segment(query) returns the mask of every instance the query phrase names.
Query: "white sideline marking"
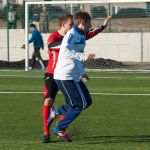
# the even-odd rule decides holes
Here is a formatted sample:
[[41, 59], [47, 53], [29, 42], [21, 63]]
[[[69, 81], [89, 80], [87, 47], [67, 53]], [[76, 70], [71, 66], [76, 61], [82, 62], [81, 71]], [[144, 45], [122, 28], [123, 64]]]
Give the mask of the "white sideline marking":
[[[92, 92], [89, 94], [94, 95], [108, 95], [112, 96], [110, 95], [117, 96], [150, 96], [150, 94], [148, 93], [142, 94], [144, 93], [100, 93]], [[29, 91], [24, 92], [14, 91], [15, 92], [11, 91], [13, 92], [9, 91], [7, 92], [0, 92], [0, 94], [43, 94], [43, 92], [27, 92]], [[61, 94], [61, 92], [58, 92], [58, 94]]]
[[13, 92], [9, 91], [7, 92], [0, 92], [0, 94], [40, 94], [44, 92], [19, 92], [15, 91]]
[[149, 79], [150, 77], [135, 77], [138, 79]]
[[[36, 75], [38, 76], [30, 75], [0, 75], [0, 77], [19, 77], [32, 78], [32, 77], [35, 78], [43, 78], [44, 76], [45, 75], [42, 76], [38, 75], [40, 76]], [[107, 78], [105, 79], [110, 78], [115, 78], [113, 79], [118, 78], [125, 78], [123, 77], [110, 77], [112, 76], [108, 77], [95, 77], [97, 76], [93, 77], [92, 76], [90, 77], [89, 75], [89, 78], [94, 78], [92, 79], [96, 78], [94, 79], [103, 78]]]
[[[87, 73], [88, 72], [94, 72], [92, 73], [99, 72], [103, 72], [118, 73], [150, 73], [150, 70], [140, 70], [136, 69], [138, 70], [134, 70], [120, 69], [85, 69]], [[24, 70], [13, 70], [9, 69], [11, 70], [7, 69], [2, 70], [4, 69], [0, 70], [0, 72], [9, 72], [7, 71], [14, 72], [27, 72]], [[43, 72], [39, 69], [35, 70], [31, 72]], [[29, 70], [28, 72], [30, 72]]]
[[[20, 77], [27, 78], [44, 78], [44, 74], [43, 76], [39, 75], [40, 76], [36, 75], [37, 76], [31, 75], [0, 75], [0, 77], [18, 77], [22, 78]], [[102, 77], [94, 76], [89, 76], [90, 79], [124, 79], [128, 77], [115, 77], [111, 76], [107, 77], [101, 76]], [[134, 78], [136, 78], [139, 79], [137, 78], [142, 79], [149, 79], [150, 77], [131, 77]]]
[[110, 95], [115, 96], [150, 96], [150, 94], [148, 93], [145, 94], [141, 93], [90, 93], [93, 95], [108, 95], [112, 96]]
[[[44, 74], [43, 76], [39, 75], [40, 76], [36, 75], [37, 76], [31, 75], [0, 75], [0, 77], [13, 77], [26, 78], [44, 78]], [[89, 76], [90, 79], [124, 79], [129, 77], [115, 77], [111, 76], [107, 77], [101, 76], [102, 77], [94, 76]], [[137, 79], [150, 79], [150, 77], [132, 77], [134, 80], [134, 78]]]
[[89, 78], [94, 79], [119, 79], [123, 78], [122, 79], [126, 77], [110, 77], [112, 76], [108, 77], [94, 77], [90, 76], [92, 77], [89, 76]]
[[0, 77], [19, 77], [32, 78], [30, 77], [39, 78], [44, 77], [44, 74], [43, 76], [39, 76], [27, 75], [0, 75]]

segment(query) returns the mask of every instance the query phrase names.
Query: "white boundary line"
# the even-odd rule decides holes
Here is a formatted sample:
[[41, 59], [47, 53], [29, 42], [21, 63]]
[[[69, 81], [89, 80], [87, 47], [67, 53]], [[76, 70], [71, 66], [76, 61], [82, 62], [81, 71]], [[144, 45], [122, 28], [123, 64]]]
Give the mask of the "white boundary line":
[[[150, 94], [148, 93], [143, 94], [145, 93], [100, 93], [92, 92], [89, 94], [94, 95], [100, 95], [115, 96], [150, 96]], [[11, 91], [13, 92], [9, 91], [5, 91], [7, 92], [0, 92], [0, 94], [43, 94], [43, 92], [27, 92], [29, 91], [24, 92], [14, 91], [15, 92]], [[61, 92], [58, 92], [58, 94], [61, 94]]]
[[38, 76], [30, 75], [0, 75], [0, 77], [18, 77], [22, 78], [20, 77], [27, 78], [44, 78], [44, 74], [43, 76], [38, 75], [40, 76], [36, 75]]
[[[30, 75], [0, 75], [0, 77], [11, 77], [26, 78], [42, 78], [40, 79], [44, 78], [44, 74], [43, 76], [39, 75], [40, 76], [36, 75], [38, 76]], [[100, 77], [96, 76], [89, 76], [90, 79], [127, 79], [130, 77], [118, 77], [116, 76], [117, 77], [111, 76], [106, 77], [104, 76], [98, 76]], [[143, 76], [139, 77], [132, 77], [132, 79], [150, 79], [150, 77], [146, 76], [141, 77]]]
[[[120, 69], [85, 69], [86, 72], [92, 72], [90, 73], [100, 72], [104, 72], [119, 73], [150, 73], [150, 70], [134, 70]], [[25, 72], [25, 70], [20, 70], [6, 69], [1, 69], [0, 72], [10, 72], [8, 71], [13, 72]], [[29, 71], [34, 73], [37, 72], [44, 72], [40, 70], [41, 69], [37, 70], [39, 69], [33, 71]]]
[[[44, 76], [43, 76], [38, 75], [40, 76], [36, 75], [38, 76], [31, 75], [0, 75], [0, 77], [18, 77], [22, 78], [20, 77], [27, 78], [44, 78]], [[123, 77], [115, 77], [109, 76], [111, 77], [106, 77], [102, 76], [100, 77], [94, 76], [96, 77], [92, 76], [89, 76], [89, 78], [94, 79], [103, 78], [101, 79], [106, 78], [106, 79], [109, 78], [115, 78], [113, 79], [118, 78], [125, 78]]]

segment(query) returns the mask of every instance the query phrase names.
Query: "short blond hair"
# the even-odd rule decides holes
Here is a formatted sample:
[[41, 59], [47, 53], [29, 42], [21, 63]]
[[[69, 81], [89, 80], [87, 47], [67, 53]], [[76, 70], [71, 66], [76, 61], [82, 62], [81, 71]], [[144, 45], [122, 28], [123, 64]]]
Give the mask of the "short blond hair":
[[65, 15], [61, 17], [60, 16], [59, 23], [60, 28], [61, 27], [63, 23], [69, 20], [69, 19], [73, 20], [73, 15], [69, 14], [67, 14]]
[[81, 11], [76, 13], [75, 12], [74, 19], [74, 24], [78, 25], [82, 23], [86, 23], [87, 21], [91, 20], [91, 17], [88, 12]]

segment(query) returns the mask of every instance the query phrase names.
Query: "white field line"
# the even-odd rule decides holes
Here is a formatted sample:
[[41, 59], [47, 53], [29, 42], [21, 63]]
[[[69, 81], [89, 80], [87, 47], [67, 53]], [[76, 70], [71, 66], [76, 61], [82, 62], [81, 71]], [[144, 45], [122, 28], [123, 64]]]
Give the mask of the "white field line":
[[22, 78], [20, 77], [27, 78], [33, 78], [31, 77], [36, 78], [42, 78], [43, 77], [44, 79], [44, 74], [43, 76], [39, 76], [29, 75], [0, 75], [0, 77], [18, 77]]
[[[44, 74], [43, 76], [39, 75], [40, 76], [36, 75], [37, 76], [31, 75], [0, 75], [0, 77], [14, 77], [27, 78], [44, 78]], [[102, 78], [106, 79], [104, 78], [109, 79], [123, 79], [127, 77], [115, 77], [111, 76], [107, 77], [101, 76], [102, 77], [94, 76], [88, 76], [92, 79], [104, 79]], [[134, 78], [142, 78], [140, 79], [144, 78], [147, 79], [145, 78], [149, 79], [150, 77], [131, 77]]]
[[[36, 75], [37, 76], [31, 75], [0, 75], [0, 77], [12, 77], [25, 78], [44, 78], [44, 74], [43, 76], [39, 75], [40, 76]], [[95, 76], [89, 76], [90, 79], [125, 79], [128, 77], [118, 77], [110, 76], [106, 77], [102, 76], [101, 77]], [[150, 79], [150, 77], [132, 77], [133, 80], [134, 78], [137, 79]]]
[[[104, 93], [94, 92], [89, 93], [92, 95], [101, 95], [116, 96], [150, 96], [150, 94], [148, 93], [142, 94], [144, 93]], [[43, 92], [30, 92], [26, 91], [26, 92], [12, 91], [13, 92], [9, 91], [5, 91], [7, 92], [0, 92], [0, 94], [43, 94]], [[58, 94], [61, 94], [61, 92], [58, 92]]]
[[[0, 77], [18, 77], [22, 78], [20, 77], [27, 78], [33, 78], [31, 77], [36, 78], [44, 78], [44, 74], [43, 76], [38, 75], [40, 76], [35, 75], [37, 76], [31, 75], [0, 75]], [[102, 78], [115, 78], [113, 79], [118, 78], [116, 79], [121, 78], [125, 78], [123, 77], [111, 77], [113, 76], [107, 77], [98, 77], [94, 76], [96, 77], [92, 76], [94, 77], [90, 76], [92, 77], [89, 76], [89, 77], [94, 79], [95, 77], [95, 79]]]
[[[120, 69], [85, 69], [87, 73], [88, 72], [103, 72], [118, 73], [150, 73], [150, 70], [134, 70]], [[14, 72], [27, 72], [24, 70], [15, 70], [7, 69], [4, 69], [0, 70], [0, 72], [9, 72], [7, 71]], [[28, 71], [31, 72], [43, 72], [39, 69], [37, 69], [33, 71]]]
[[142, 77], [136, 77], [134, 78], [141, 79], [150, 79], [150, 75], [149, 77], [147, 76], [148, 77], [144, 77], [140, 76]]

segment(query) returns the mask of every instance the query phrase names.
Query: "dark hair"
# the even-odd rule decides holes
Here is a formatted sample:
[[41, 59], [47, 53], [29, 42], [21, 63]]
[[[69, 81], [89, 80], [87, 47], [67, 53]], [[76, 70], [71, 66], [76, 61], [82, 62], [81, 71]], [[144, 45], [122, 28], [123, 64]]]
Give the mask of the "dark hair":
[[60, 16], [59, 23], [60, 28], [61, 27], [63, 23], [69, 20], [70, 19], [74, 20], [73, 19], [73, 15], [69, 14], [65, 14], [67, 15], [63, 15], [61, 18]]
[[90, 20], [91, 20], [91, 17], [88, 12], [81, 11], [76, 13], [75, 13], [74, 18], [74, 22], [77, 26], [78, 25], [81, 23], [85, 23]]
[[30, 28], [36, 28], [36, 25], [34, 24], [30, 24]]

